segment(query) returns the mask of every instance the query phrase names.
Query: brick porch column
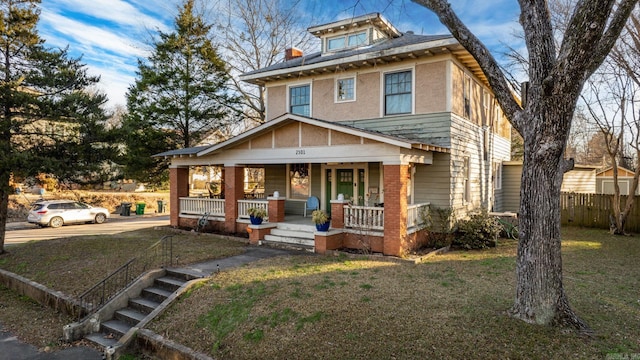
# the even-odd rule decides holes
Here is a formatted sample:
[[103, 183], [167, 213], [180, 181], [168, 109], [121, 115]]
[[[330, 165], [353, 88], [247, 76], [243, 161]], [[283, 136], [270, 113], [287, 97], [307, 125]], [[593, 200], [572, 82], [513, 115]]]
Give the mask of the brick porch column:
[[348, 204], [348, 200], [331, 200], [331, 228], [337, 229], [344, 228], [344, 205]]
[[224, 228], [227, 233], [236, 233], [236, 220], [238, 216], [238, 205], [237, 201], [244, 198], [244, 168], [239, 166], [225, 166], [225, 172], [224, 170], [225, 180], [224, 184], [225, 190], [225, 224]]
[[403, 240], [407, 232], [407, 179], [409, 175], [409, 167], [406, 165], [384, 165], [384, 236], [383, 253], [386, 255], [400, 256], [402, 254]]
[[285, 220], [285, 197], [268, 197], [268, 219], [269, 223], [282, 222]]
[[179, 198], [189, 196], [189, 168], [170, 168], [170, 199], [169, 203], [170, 217], [170, 225], [175, 227], [179, 226], [180, 203]]

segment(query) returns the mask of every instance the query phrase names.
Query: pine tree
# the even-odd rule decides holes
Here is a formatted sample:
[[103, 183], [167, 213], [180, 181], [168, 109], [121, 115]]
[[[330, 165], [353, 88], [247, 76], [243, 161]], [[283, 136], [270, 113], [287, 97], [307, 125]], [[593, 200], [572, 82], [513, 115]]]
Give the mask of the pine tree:
[[[238, 101], [228, 90], [229, 76], [225, 62], [221, 59], [216, 48], [210, 39], [212, 25], [206, 24], [200, 15], [195, 13], [194, 0], [186, 0], [182, 5], [176, 18], [174, 31], [170, 33], [158, 32], [158, 39], [154, 44], [154, 51], [146, 61], [138, 60], [138, 77], [134, 85], [130, 87], [127, 96], [127, 104], [128, 114], [123, 122], [122, 128], [127, 150], [124, 161], [126, 175], [132, 177], [147, 173], [147, 179], [137, 179], [150, 181], [149, 177], [153, 174], [159, 175], [161, 168], [166, 167], [161, 159], [149, 159], [153, 154], [177, 148], [185, 148], [193, 146], [219, 128], [225, 125], [239, 115], [237, 108]], [[155, 171], [147, 172], [148, 167]]]
[[86, 181], [100, 171], [105, 159], [111, 152], [102, 123], [107, 118], [101, 106], [107, 101], [105, 96], [86, 91], [87, 87], [96, 83], [100, 78], [88, 76], [84, 65], [77, 59], [70, 58], [67, 49], [49, 49], [37, 33], [36, 26], [39, 19], [39, 0], [0, 0], [0, 202], [0, 253], [4, 253], [4, 238], [7, 215], [9, 194], [15, 191], [8, 185], [12, 174], [20, 177], [45, 173], [53, 174], [60, 179], [71, 181]]

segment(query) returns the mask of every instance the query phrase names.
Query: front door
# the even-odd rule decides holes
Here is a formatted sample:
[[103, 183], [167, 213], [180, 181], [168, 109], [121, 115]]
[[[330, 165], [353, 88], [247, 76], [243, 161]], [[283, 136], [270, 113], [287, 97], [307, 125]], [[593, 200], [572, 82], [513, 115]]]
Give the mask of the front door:
[[343, 194], [345, 199], [345, 200], [352, 199], [354, 194], [353, 189], [354, 191], [354, 173], [353, 169], [337, 169], [336, 177], [337, 177], [336, 181], [337, 189], [337, 194]]

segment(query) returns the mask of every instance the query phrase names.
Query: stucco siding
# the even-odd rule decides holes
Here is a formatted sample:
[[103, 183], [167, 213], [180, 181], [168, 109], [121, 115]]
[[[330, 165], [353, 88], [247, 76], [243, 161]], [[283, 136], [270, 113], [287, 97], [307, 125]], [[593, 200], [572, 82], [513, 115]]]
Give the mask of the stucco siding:
[[266, 89], [266, 121], [271, 120], [287, 112], [286, 105], [286, 85], [280, 85], [276, 86], [268, 86]]
[[415, 114], [421, 114], [446, 111], [446, 98], [447, 94], [446, 79], [446, 60], [434, 63], [419, 64], [415, 68], [415, 94]]
[[272, 132], [268, 132], [255, 138], [251, 140], [251, 148], [254, 149], [259, 149], [272, 148], [273, 146], [273, 139]]
[[299, 145], [299, 123], [291, 123], [275, 130], [275, 148], [298, 147]]
[[329, 142], [328, 139], [329, 130], [327, 129], [314, 126], [307, 124], [301, 124], [301, 146], [327, 146]]

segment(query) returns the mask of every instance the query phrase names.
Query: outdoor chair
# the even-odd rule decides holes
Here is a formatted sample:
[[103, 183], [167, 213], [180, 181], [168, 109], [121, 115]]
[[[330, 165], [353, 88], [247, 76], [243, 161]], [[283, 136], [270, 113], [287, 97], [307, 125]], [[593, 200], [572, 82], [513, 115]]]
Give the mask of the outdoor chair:
[[319, 208], [319, 200], [317, 197], [313, 196], [312, 196], [308, 198], [305, 205], [304, 213], [304, 217], [308, 216], [307, 215], [307, 210], [312, 210], [310, 211], [318, 210]]

